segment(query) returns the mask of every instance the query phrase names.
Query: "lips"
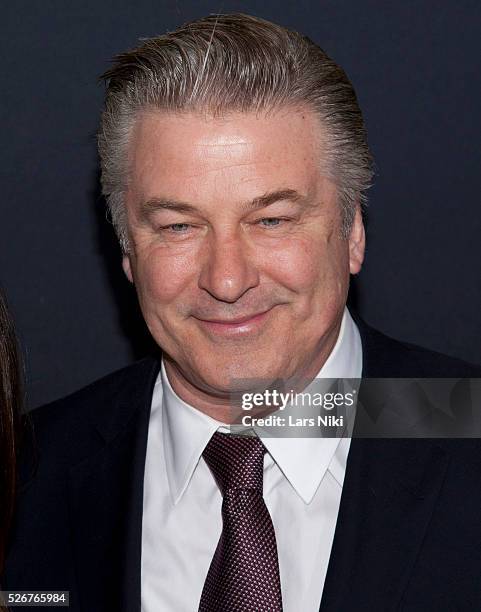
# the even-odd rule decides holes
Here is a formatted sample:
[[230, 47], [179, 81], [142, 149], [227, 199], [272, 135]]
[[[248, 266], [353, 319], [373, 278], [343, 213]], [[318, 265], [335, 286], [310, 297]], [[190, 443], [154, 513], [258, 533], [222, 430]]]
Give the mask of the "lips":
[[205, 318], [195, 317], [203, 330], [208, 334], [212, 336], [236, 337], [245, 336], [258, 332], [263, 328], [264, 324], [273, 308], [267, 310], [241, 316], [232, 319], [218, 318]]
[[211, 323], [223, 325], [239, 325], [247, 322], [268, 312], [267, 310], [247, 315], [233, 319], [217, 319], [213, 318], [211, 319], [204, 318], [198, 319], [206, 323]]

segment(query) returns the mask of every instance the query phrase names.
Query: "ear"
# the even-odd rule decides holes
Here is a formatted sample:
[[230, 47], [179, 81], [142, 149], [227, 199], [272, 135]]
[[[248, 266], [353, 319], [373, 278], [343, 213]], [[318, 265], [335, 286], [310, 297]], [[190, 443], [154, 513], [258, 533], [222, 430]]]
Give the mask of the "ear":
[[357, 205], [354, 219], [349, 238], [349, 255], [350, 273], [354, 275], [360, 272], [364, 258], [365, 246], [365, 233], [360, 206]]
[[128, 254], [124, 254], [122, 261], [122, 266], [125, 274], [128, 279], [131, 283], [134, 283], [132, 271], [130, 258]]

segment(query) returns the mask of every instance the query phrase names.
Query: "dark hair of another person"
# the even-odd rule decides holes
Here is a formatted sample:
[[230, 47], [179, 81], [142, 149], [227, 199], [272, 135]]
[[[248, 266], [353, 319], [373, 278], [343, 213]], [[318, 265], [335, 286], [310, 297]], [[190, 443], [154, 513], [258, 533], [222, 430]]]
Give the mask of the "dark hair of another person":
[[0, 577], [3, 570], [8, 532], [11, 524], [14, 506], [16, 478], [16, 461], [18, 437], [23, 399], [23, 380], [19, 350], [12, 320], [8, 312], [4, 298], [0, 291]]

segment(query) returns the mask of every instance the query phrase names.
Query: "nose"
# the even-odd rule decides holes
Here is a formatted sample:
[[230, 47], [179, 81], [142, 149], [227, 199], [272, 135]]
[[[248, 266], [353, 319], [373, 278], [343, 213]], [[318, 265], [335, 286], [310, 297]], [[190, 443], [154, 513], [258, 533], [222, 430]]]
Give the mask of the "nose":
[[234, 303], [245, 293], [250, 289], [258, 285], [259, 281], [258, 272], [251, 249], [242, 236], [233, 231], [220, 235], [212, 235], [206, 247], [205, 259], [203, 263], [199, 277], [199, 287], [205, 290], [215, 298], [223, 302]]

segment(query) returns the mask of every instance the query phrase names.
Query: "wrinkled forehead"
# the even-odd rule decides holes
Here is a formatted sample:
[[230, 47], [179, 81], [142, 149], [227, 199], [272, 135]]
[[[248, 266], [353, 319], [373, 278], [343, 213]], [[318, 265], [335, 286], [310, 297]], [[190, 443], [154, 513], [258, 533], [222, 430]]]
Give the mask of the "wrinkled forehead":
[[191, 197], [198, 191], [241, 191], [248, 197], [249, 186], [254, 191], [276, 189], [283, 187], [307, 191], [319, 179], [323, 155], [323, 130], [316, 115], [310, 110], [288, 108], [269, 113], [231, 113], [218, 118], [198, 113], [168, 113], [157, 111], [146, 111], [139, 115], [132, 132], [129, 155], [130, 167], [130, 191], [143, 198], [164, 194], [180, 196], [182, 191]]

